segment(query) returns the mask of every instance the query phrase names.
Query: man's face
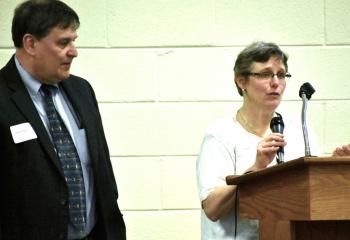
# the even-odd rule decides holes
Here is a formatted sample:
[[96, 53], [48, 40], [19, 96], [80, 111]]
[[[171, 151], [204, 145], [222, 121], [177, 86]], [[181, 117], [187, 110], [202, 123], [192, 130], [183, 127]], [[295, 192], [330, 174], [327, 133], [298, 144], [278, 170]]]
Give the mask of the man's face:
[[77, 37], [76, 29], [72, 27], [65, 29], [54, 27], [47, 36], [39, 40], [35, 40], [35, 57], [33, 65], [34, 76], [39, 80], [44, 83], [50, 84], [57, 83], [63, 80], [68, 78], [70, 74], [70, 68], [73, 58], [77, 57], [78, 53], [76, 48], [74, 42]]

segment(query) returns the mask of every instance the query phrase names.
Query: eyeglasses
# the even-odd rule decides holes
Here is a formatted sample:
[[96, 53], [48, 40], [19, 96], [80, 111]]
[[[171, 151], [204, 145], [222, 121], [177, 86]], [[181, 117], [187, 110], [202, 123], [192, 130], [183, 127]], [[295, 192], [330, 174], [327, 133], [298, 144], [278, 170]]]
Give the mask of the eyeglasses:
[[278, 73], [267, 72], [259, 73], [252, 72], [248, 72], [243, 75], [249, 76], [253, 76], [260, 80], [270, 80], [275, 77], [276, 75], [279, 80], [283, 80], [287, 79], [288, 80], [291, 76], [291, 74], [287, 72], [287, 73], [282, 72]]

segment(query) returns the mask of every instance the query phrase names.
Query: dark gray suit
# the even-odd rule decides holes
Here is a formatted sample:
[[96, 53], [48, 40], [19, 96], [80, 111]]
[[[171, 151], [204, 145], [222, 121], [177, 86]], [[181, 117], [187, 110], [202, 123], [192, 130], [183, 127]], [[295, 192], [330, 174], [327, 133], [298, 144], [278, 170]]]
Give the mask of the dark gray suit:
[[[59, 161], [44, 125], [22, 81], [15, 64], [13, 56], [6, 66], [0, 70], [0, 190], [1, 194], [0, 229], [0, 240], [45, 240], [66, 239], [69, 219], [68, 206], [68, 196], [66, 184], [61, 170]], [[99, 240], [126, 240], [124, 220], [117, 204], [118, 194], [110, 160], [109, 152], [104, 133], [96, 99], [93, 90], [88, 82], [81, 78], [72, 75], [60, 83], [81, 122], [82, 126], [85, 130], [93, 169], [98, 223], [95, 229], [95, 238]], [[10, 131], [10, 127], [19, 124], [29, 122], [38, 138], [15, 144]]]

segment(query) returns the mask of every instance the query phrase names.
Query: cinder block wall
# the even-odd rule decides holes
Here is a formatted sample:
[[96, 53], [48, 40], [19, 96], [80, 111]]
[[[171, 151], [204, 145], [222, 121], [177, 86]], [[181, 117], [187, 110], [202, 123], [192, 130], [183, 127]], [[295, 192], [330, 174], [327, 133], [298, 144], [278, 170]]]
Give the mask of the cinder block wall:
[[[199, 204], [197, 197], [195, 174], [195, 163], [204, 131], [211, 122], [241, 104], [241, 99], [234, 88], [232, 69], [237, 53], [245, 46], [255, 40], [273, 41], [281, 45], [290, 56], [289, 69], [293, 76], [288, 83], [283, 105], [289, 110], [300, 114], [301, 102], [298, 93], [301, 84], [308, 81], [315, 87], [316, 92], [309, 103], [308, 118], [314, 128], [324, 154], [329, 154], [335, 146], [350, 142], [350, 80], [349, 58], [350, 54], [350, 0], [247, 0], [88, 0], [66, 0], [77, 11], [81, 19], [78, 41], [79, 56], [75, 61], [72, 72], [89, 80], [95, 89], [99, 102], [120, 193], [119, 202], [126, 220], [129, 240], [191, 240], [200, 238]], [[20, 0], [0, 0], [0, 66], [4, 65], [13, 53], [10, 31], [13, 10]]]

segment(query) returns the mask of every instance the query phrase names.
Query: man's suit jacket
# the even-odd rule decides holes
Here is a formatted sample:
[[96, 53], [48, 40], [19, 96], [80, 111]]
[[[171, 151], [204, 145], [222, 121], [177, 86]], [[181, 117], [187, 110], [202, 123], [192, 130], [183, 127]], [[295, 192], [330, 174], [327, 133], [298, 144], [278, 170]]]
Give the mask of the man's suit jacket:
[[[67, 238], [67, 228], [69, 220], [67, 187], [61, 170], [59, 161], [44, 125], [22, 81], [15, 64], [13, 56], [5, 67], [0, 70], [0, 178], [1, 206], [0, 219], [0, 240], [55, 240]], [[98, 221], [95, 238], [99, 240], [125, 240], [125, 227], [122, 215], [117, 204], [118, 193], [110, 160], [109, 152], [104, 133], [96, 99], [93, 90], [88, 82], [81, 78], [72, 75], [60, 83], [69, 99], [86, 132], [91, 162], [93, 169]], [[29, 122], [38, 138], [15, 144], [10, 131], [11, 126]]]

